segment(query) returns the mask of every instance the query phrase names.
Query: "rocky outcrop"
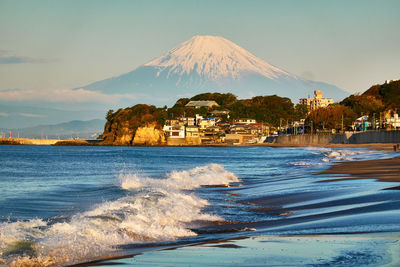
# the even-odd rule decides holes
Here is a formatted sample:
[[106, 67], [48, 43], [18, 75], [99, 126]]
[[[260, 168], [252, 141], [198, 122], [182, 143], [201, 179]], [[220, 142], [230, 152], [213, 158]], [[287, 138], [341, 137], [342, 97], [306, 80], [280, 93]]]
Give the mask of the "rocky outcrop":
[[164, 134], [162, 130], [158, 129], [157, 128], [157, 124], [155, 123], [151, 123], [143, 127], [139, 127], [136, 131], [135, 136], [133, 140], [133, 144], [136, 145], [158, 145], [165, 144], [166, 142]]
[[165, 138], [162, 129], [167, 113], [165, 108], [155, 108], [157, 107], [143, 104], [139, 104], [132, 107], [124, 109], [120, 109], [114, 113], [111, 109], [107, 114], [107, 120], [102, 137], [103, 137], [103, 145], [119, 145], [123, 146], [136, 145], [160, 145], [165, 143]]
[[106, 144], [119, 145], [131, 145], [134, 137], [135, 131], [130, 127], [129, 122], [125, 121], [127, 122], [107, 122], [105, 128], [105, 130], [103, 134], [104, 143]]

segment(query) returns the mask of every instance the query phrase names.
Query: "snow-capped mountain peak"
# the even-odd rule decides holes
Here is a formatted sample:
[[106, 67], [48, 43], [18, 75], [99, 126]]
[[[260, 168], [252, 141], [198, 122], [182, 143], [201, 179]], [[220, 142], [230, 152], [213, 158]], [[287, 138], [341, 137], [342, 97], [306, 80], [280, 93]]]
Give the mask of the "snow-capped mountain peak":
[[169, 74], [188, 75], [194, 72], [207, 79], [216, 81], [222, 78], [227, 78], [240, 79], [243, 74], [256, 73], [267, 77], [271, 79], [275, 79], [283, 76], [295, 78], [294, 76], [258, 58], [249, 52], [232, 42], [222, 37], [216, 36], [205, 36], [195, 36], [167, 52], [161, 56], [143, 65], [148, 66], [156, 67], [161, 71], [167, 70]]
[[324, 96], [339, 99], [346, 97], [347, 93], [335, 86], [324, 83], [306, 80], [278, 68], [259, 58], [227, 39], [217, 36], [195, 36], [165, 53], [161, 56], [122, 75], [95, 82], [82, 88], [89, 90], [98, 91], [109, 94], [133, 94], [143, 103], [173, 104], [177, 98], [191, 96], [199, 93], [210, 92], [230, 92], [241, 98], [248, 98], [258, 95], [270, 95], [274, 94], [291, 98], [295, 104], [299, 98], [306, 96], [316, 90], [323, 90]]

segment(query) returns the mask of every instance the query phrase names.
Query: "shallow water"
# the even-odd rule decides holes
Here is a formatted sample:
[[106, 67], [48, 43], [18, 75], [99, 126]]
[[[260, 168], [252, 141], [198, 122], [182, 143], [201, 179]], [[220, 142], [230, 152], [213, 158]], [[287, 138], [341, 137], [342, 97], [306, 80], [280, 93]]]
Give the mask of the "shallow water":
[[[322, 183], [318, 182], [338, 175], [312, 175], [317, 172], [327, 168], [331, 163], [341, 161], [393, 157], [394, 153], [349, 149], [305, 148], [231, 147], [63, 147], [40, 146], [0, 146], [0, 265], [18, 265], [24, 263], [44, 265], [66, 265], [115, 256], [134, 254], [138, 252], [231, 238], [254, 236], [269, 237], [331, 235], [339, 235], [400, 233], [400, 192], [396, 190], [381, 190], [397, 185], [373, 180], [351, 180]], [[390, 253], [383, 249], [373, 255], [386, 259], [382, 263], [390, 262]], [[299, 265], [316, 264], [312, 257]]]

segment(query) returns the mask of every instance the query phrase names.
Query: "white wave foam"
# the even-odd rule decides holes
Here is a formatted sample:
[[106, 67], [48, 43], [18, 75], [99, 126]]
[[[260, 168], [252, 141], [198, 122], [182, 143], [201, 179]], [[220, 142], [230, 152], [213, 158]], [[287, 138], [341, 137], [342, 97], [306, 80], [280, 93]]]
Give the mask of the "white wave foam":
[[354, 158], [361, 154], [363, 154], [363, 152], [359, 151], [338, 150], [334, 150], [336, 151], [332, 151], [325, 153], [325, 158], [321, 159], [325, 162], [328, 162], [332, 160], [337, 161], [349, 161], [354, 160]]
[[292, 162], [291, 165], [298, 166], [303, 166], [305, 167], [317, 165], [321, 165], [322, 163], [315, 162], [303, 161], [298, 161], [296, 162]]
[[240, 181], [234, 174], [224, 169], [223, 166], [216, 164], [209, 164], [209, 165], [197, 167], [190, 170], [178, 171], [174, 171], [166, 175], [165, 179], [157, 179], [146, 177], [142, 177], [136, 174], [121, 174], [119, 179], [121, 187], [127, 190], [136, 189], [144, 187], [154, 187], [167, 189], [184, 190], [190, 190], [208, 185], [222, 185], [229, 186], [230, 183]]
[[[139, 189], [135, 192], [129, 192], [128, 196], [112, 201], [108, 201], [98, 205], [89, 211], [76, 214], [68, 221], [55, 223], [37, 219], [24, 222], [6, 222], [0, 224], [0, 266], [3, 259], [8, 265], [18, 266], [22, 264], [31, 265], [55, 265], [76, 263], [93, 258], [115, 252], [115, 246], [138, 242], [171, 241], [183, 237], [196, 236], [194, 232], [189, 229], [191, 221], [214, 221], [223, 219], [215, 215], [203, 213], [202, 209], [209, 204], [207, 200], [200, 198], [193, 193], [185, 191], [204, 185], [228, 185], [239, 180], [234, 174], [226, 171], [222, 166], [215, 164], [205, 166], [183, 171], [174, 171], [166, 175], [164, 179], [157, 179], [131, 174], [120, 175], [119, 180], [122, 189]], [[21, 242], [32, 241], [32, 250], [36, 251], [34, 257], [9, 252], [18, 250], [18, 243]]]
[[327, 163], [331, 162], [332, 161], [349, 161], [354, 160], [360, 158], [360, 155], [363, 155], [370, 152], [366, 151], [344, 150], [339, 150], [330, 148], [318, 147], [306, 147], [305, 150], [310, 150], [312, 155], [320, 155], [323, 157], [317, 160], [320, 162], [311, 161], [313, 160], [307, 161], [301, 161], [290, 163], [293, 165], [298, 166], [302, 166], [317, 165], [324, 164], [320, 161]]

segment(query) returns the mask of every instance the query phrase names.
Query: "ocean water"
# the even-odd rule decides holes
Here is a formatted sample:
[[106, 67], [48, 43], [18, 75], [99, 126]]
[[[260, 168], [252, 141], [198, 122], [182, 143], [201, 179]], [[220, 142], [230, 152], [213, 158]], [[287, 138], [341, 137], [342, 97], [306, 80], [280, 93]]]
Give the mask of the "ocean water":
[[[400, 234], [400, 190], [390, 189], [398, 184], [378, 181], [370, 179], [323, 182], [333, 178], [344, 177], [337, 175], [315, 175], [334, 162], [394, 157], [394, 153], [358, 149], [302, 148], [236, 147], [72, 147], [34, 146], [0, 146], [0, 266], [62, 266], [136, 254], [152, 255], [162, 248], [178, 248], [174, 257], [184, 257], [182, 251], [199, 244], [253, 237], [261, 244], [271, 244], [268, 240], [281, 239], [269, 251], [284, 247], [305, 248], [304, 244], [315, 244], [315, 236], [347, 236], [362, 235], [362, 240], [373, 240], [373, 236], [384, 235], [397, 239]], [[340, 257], [347, 246], [352, 246], [356, 252], [373, 250], [370, 257], [363, 252], [365, 262], [374, 265], [383, 265], [395, 261], [389, 250], [400, 253], [399, 244], [395, 242], [387, 249], [374, 249], [375, 243], [336, 240], [325, 246], [326, 257], [321, 259], [321, 253], [311, 256], [295, 265], [329, 263], [331, 258]], [[302, 242], [283, 245], [288, 237], [303, 237]], [[292, 256], [281, 253], [275, 263], [284, 263]], [[213, 250], [215, 259], [226, 256], [227, 251]], [[269, 252], [258, 253], [261, 264]], [[253, 241], [234, 241], [256, 247]], [[220, 265], [230, 265], [222, 260]], [[384, 245], [388, 242], [376, 239]]]

